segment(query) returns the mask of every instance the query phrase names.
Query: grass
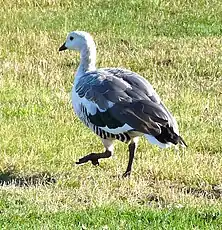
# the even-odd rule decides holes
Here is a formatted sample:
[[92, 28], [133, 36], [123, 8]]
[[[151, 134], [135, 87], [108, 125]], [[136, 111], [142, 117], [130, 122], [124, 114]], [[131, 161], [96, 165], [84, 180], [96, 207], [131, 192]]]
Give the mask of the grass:
[[160, 226], [164, 226], [164, 229], [188, 229], [192, 228], [199, 229], [219, 229], [218, 227], [222, 224], [222, 220], [220, 216], [220, 211], [209, 210], [205, 211], [205, 210], [200, 211], [193, 209], [186, 209], [159, 210], [155, 211], [151, 209], [147, 211], [146, 209], [130, 208], [115, 207], [109, 206], [111, 207], [100, 207], [95, 209], [83, 210], [75, 212], [71, 211], [46, 214], [42, 213], [40, 214], [36, 212], [26, 215], [22, 214], [12, 215], [8, 214], [4, 220], [4, 224], [0, 227], [4, 228], [6, 226], [11, 228], [15, 228], [19, 225], [25, 227], [23, 228], [32, 229], [40, 228], [47, 229], [114, 229], [160, 229]]
[[[24, 0], [16, 1], [0, 1], [0, 27], [1, 31], [0, 62], [0, 179], [1, 183], [0, 224], [2, 229], [113, 229], [147, 229], [151, 228], [182, 229], [218, 229], [221, 223], [222, 185], [222, 123], [221, 119], [222, 115], [222, 62], [221, 37], [222, 33], [221, 2], [217, 0], [209, 2], [200, 0], [196, 1], [105, 1], [55, 1], [51, 0], [31, 1]], [[88, 164], [78, 167], [74, 163], [78, 158], [92, 151], [101, 151], [102, 146], [98, 138], [93, 134], [74, 116], [70, 100], [70, 95], [73, 79], [73, 73], [78, 66], [79, 56], [73, 52], [58, 53], [58, 48], [64, 41], [67, 33], [73, 30], [84, 30], [92, 33], [98, 47], [98, 58], [97, 63], [98, 67], [115, 66], [125, 67], [139, 73], [148, 79], [154, 86], [167, 106], [177, 118], [181, 132], [189, 147], [184, 152], [176, 153], [173, 149], [161, 150], [141, 139], [134, 165], [133, 173], [130, 179], [125, 180], [120, 177], [126, 168], [128, 157], [126, 145], [116, 142], [115, 155], [112, 159], [102, 160], [100, 168]]]

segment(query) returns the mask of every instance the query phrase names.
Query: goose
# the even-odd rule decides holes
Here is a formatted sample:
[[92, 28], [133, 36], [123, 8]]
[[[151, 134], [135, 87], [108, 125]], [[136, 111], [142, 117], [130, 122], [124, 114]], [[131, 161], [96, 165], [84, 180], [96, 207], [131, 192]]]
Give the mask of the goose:
[[75, 50], [80, 52], [80, 62], [74, 80], [71, 96], [73, 108], [75, 113], [84, 124], [96, 134], [100, 137], [105, 149], [100, 153], [91, 153], [79, 159], [75, 164], [82, 164], [89, 161], [94, 165], [99, 165], [99, 159], [111, 157], [114, 151], [114, 139], [128, 144], [129, 156], [128, 164], [126, 170], [123, 175], [124, 178], [131, 174], [133, 161], [140, 137], [144, 136], [151, 144], [155, 144], [161, 148], [165, 148], [178, 144], [184, 147], [188, 146], [179, 134], [178, 125], [176, 120], [166, 107], [150, 83], [144, 78], [138, 74], [129, 70], [121, 68], [96, 68], [96, 46], [92, 37], [89, 33], [82, 31], [74, 31], [69, 33], [64, 44], [59, 49], [59, 51], [70, 50]]

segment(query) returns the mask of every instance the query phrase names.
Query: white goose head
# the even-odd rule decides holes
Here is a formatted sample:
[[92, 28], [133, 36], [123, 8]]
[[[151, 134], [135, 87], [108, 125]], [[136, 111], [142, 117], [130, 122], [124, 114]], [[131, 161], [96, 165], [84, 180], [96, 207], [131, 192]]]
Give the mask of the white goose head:
[[67, 49], [72, 50], [76, 50], [81, 52], [82, 50], [86, 48], [95, 47], [95, 44], [92, 37], [89, 33], [82, 31], [74, 31], [69, 33], [64, 44], [59, 48], [59, 51], [65, 50]]
[[80, 62], [76, 75], [80, 76], [87, 72], [88, 71], [92, 71], [96, 70], [96, 46], [92, 37], [89, 33], [82, 31], [74, 31], [69, 33], [64, 44], [59, 48], [59, 52], [67, 49], [71, 50], [75, 50], [80, 52], [81, 59]]

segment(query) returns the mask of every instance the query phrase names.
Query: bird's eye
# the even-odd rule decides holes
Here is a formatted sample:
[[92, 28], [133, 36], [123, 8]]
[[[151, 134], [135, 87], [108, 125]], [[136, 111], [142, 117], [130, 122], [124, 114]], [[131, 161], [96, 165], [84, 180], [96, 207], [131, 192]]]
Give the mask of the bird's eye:
[[70, 36], [70, 37], [71, 42], [74, 38], [73, 36]]

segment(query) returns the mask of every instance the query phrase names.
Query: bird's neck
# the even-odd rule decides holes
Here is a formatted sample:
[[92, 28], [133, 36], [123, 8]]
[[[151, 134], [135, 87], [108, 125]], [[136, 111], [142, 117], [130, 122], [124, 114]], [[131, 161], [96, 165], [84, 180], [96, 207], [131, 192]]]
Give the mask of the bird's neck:
[[94, 43], [95, 42], [88, 44], [87, 44], [84, 46], [80, 52], [80, 64], [77, 71], [76, 76], [77, 77], [79, 77], [83, 75], [87, 72], [96, 70], [96, 47]]

